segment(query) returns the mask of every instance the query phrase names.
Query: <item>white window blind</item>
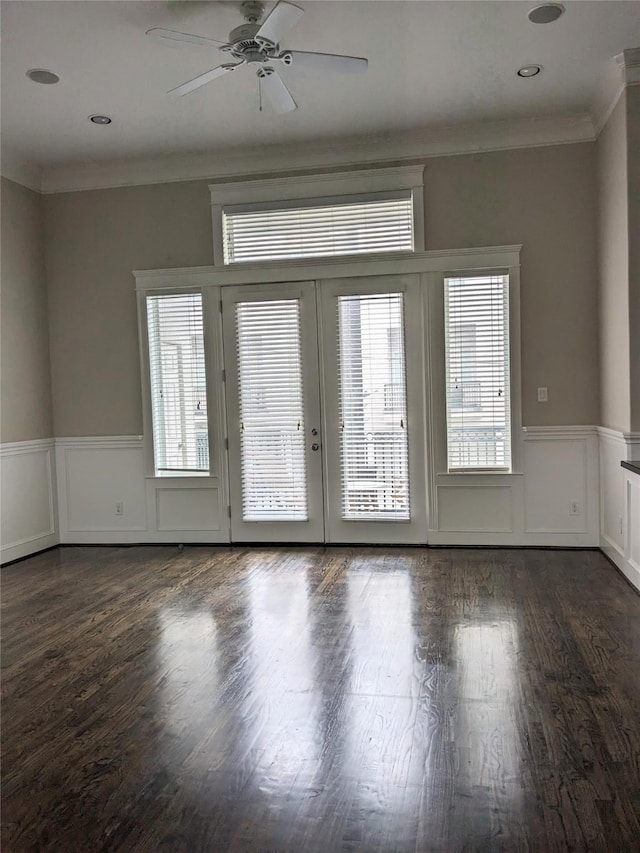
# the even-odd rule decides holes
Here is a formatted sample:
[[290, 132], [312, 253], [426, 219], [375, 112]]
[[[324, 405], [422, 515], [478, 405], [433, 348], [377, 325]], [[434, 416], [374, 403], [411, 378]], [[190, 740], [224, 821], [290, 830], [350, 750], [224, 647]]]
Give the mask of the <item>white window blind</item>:
[[340, 199], [320, 199], [289, 202], [225, 207], [222, 215], [225, 264], [254, 261], [365, 254], [383, 252], [413, 250], [413, 210], [411, 189], [391, 193], [380, 193], [362, 197], [346, 196]]
[[511, 466], [511, 445], [509, 331], [509, 281], [506, 275], [449, 278], [445, 280], [446, 398], [448, 469], [492, 469], [509, 470]]
[[157, 472], [205, 472], [209, 470], [209, 446], [203, 328], [202, 297], [200, 293], [148, 296], [146, 301], [155, 466]]
[[307, 520], [308, 516], [299, 301], [295, 299], [238, 303], [236, 307], [236, 324], [240, 412], [242, 509], [244, 521]]
[[402, 293], [338, 297], [338, 339], [342, 493], [342, 517], [347, 520], [372, 520], [387, 519], [406, 520], [410, 519], [403, 301]]

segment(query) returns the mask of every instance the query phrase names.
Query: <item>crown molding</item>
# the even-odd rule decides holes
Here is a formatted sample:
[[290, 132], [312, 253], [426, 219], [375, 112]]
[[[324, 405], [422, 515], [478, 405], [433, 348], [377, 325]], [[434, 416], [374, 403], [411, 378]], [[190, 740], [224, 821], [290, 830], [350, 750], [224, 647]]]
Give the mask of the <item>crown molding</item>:
[[627, 86], [640, 84], [640, 47], [622, 51], [609, 62], [593, 101], [592, 108], [593, 123], [596, 138], [598, 137], [606, 125]]
[[29, 189], [38, 192], [42, 192], [42, 183], [43, 173], [41, 167], [34, 163], [23, 161], [3, 149], [0, 170], [2, 176]]
[[44, 171], [41, 190], [45, 194], [108, 188], [278, 173], [290, 173], [299, 170], [362, 167], [367, 164], [423, 160], [427, 158], [591, 141], [595, 139], [592, 118], [586, 113], [576, 115], [468, 124], [365, 136], [334, 139], [313, 145], [302, 141], [280, 145], [264, 145], [142, 160], [49, 166]]

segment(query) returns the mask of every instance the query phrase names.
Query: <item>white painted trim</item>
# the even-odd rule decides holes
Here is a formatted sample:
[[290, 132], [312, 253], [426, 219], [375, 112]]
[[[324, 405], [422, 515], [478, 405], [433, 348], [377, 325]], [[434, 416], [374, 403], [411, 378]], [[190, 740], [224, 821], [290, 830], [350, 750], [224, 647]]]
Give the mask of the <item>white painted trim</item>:
[[610, 539], [601, 533], [600, 544], [600, 548], [603, 552], [618, 568], [634, 587], [640, 591], [640, 572], [631, 561], [626, 558], [624, 552]]
[[3, 149], [2, 156], [1, 173], [3, 177], [31, 190], [41, 194], [42, 188], [42, 181], [43, 175], [41, 167], [34, 163], [21, 161]]
[[[630, 519], [631, 505], [629, 490], [631, 482], [640, 481], [640, 476], [620, 465], [620, 461], [629, 461], [640, 460], [640, 432], [626, 432], [598, 426], [597, 431], [600, 447], [609, 447], [607, 455], [600, 452], [600, 465], [602, 470], [608, 456], [611, 460], [607, 465], [609, 471], [600, 471], [600, 530], [599, 543], [601, 549], [635, 587], [640, 591], [640, 567], [632, 558], [632, 533], [640, 533], [640, 519]], [[620, 541], [615, 541], [605, 530], [607, 518], [610, 523], [612, 516], [620, 521]], [[607, 495], [606, 482], [615, 483]], [[608, 506], [606, 500], [611, 502]]]
[[614, 429], [600, 426], [596, 426], [596, 431], [599, 437], [605, 440], [621, 444], [625, 444], [624, 435], [622, 432]]
[[609, 100], [606, 107], [598, 109], [594, 108], [595, 117], [594, 118], [594, 132], [597, 140], [606, 126], [620, 99], [626, 89], [626, 83], [621, 83], [616, 90], [614, 95]]
[[60, 542], [58, 534], [54, 534], [36, 537], [26, 540], [22, 543], [17, 543], [13, 545], [3, 546], [1, 553], [1, 564], [4, 565], [13, 561], [21, 559], [58, 545]]
[[287, 200], [362, 194], [398, 190], [406, 190], [423, 185], [424, 173], [424, 165], [377, 169], [364, 169], [327, 174], [323, 173], [309, 174], [279, 178], [268, 178], [256, 180], [219, 183], [209, 185], [211, 205], [226, 205], [269, 202]]
[[635, 48], [625, 49], [622, 53], [615, 57], [616, 62], [620, 65], [622, 72], [625, 84], [634, 84], [640, 82], [640, 48]]
[[594, 126], [590, 115], [585, 112], [561, 117], [542, 117], [494, 122], [479, 122], [448, 126], [419, 128], [403, 133], [345, 137], [316, 144], [303, 142], [245, 147], [238, 149], [223, 149], [190, 155], [88, 164], [52, 165], [45, 168], [40, 189], [44, 194], [198, 180], [211, 180], [221, 177], [264, 174], [302, 170], [313, 171], [325, 168], [345, 168], [411, 160], [423, 160], [434, 157], [594, 141]]
[[603, 131], [627, 86], [638, 85], [640, 81], [640, 47], [625, 50], [613, 58], [608, 67], [605, 81], [601, 89], [599, 97], [592, 108], [595, 137], [597, 139]]
[[214, 260], [216, 267], [224, 267], [223, 210], [229, 205], [274, 203], [319, 198], [332, 198], [339, 199], [346, 196], [360, 196], [374, 193], [411, 190], [413, 205], [413, 228], [414, 248], [416, 252], [423, 252], [425, 245], [424, 220], [424, 165], [377, 169], [364, 169], [332, 173], [308, 174], [282, 178], [267, 178], [250, 181], [234, 181], [209, 185], [211, 210]]
[[136, 281], [136, 290], [142, 291], [256, 283], [289, 282], [297, 281], [364, 276], [392, 275], [428, 272], [446, 272], [472, 269], [477, 270], [519, 267], [521, 245], [430, 251], [407, 254], [358, 256], [354, 258], [306, 259], [304, 263], [297, 261], [284, 261], [267, 264], [257, 263], [217, 267], [213, 266], [154, 270], [133, 270]]
[[54, 438], [47, 438], [0, 444], [0, 459], [5, 459], [44, 453], [46, 457], [46, 486], [48, 509], [48, 529], [39, 532], [34, 535], [8, 542], [2, 542], [1, 553], [1, 559], [3, 563], [22, 558], [38, 551], [46, 549], [59, 543], [58, 516], [56, 494], [56, 478], [54, 452]]
[[84, 448], [99, 449], [108, 449], [116, 445], [120, 447], [140, 447], [144, 441], [144, 436], [140, 435], [123, 435], [119, 436], [100, 436], [60, 437], [55, 439], [55, 447], [76, 447], [80, 446]]
[[599, 437], [604, 440], [622, 445], [626, 447], [630, 455], [626, 461], [634, 461], [640, 458], [640, 432], [625, 432], [601, 426], [597, 426], [596, 431]]
[[49, 449], [53, 449], [55, 440], [52, 438], [38, 439], [0, 444], [0, 457], [16, 455], [22, 455], [29, 452]]
[[524, 440], [543, 440], [547, 439], [556, 440], [572, 440], [593, 437], [597, 436], [597, 427], [594, 425], [561, 425], [557, 426], [526, 426], [522, 428]]
[[428, 534], [428, 545], [433, 546], [472, 547], [514, 547], [539, 548], [543, 547], [564, 548], [594, 548], [598, 546], [591, 533], [574, 532], [570, 533], [530, 533], [517, 530], [513, 533], [489, 532], [446, 532], [429, 529]]

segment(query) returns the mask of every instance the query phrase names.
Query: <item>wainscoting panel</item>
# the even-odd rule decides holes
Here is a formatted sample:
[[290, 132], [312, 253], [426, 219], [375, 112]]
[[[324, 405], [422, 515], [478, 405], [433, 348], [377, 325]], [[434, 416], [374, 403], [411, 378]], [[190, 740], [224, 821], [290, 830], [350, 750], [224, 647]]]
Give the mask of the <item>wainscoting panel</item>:
[[58, 476], [61, 542], [66, 543], [99, 543], [144, 541], [147, 528], [145, 502], [143, 445], [139, 437], [107, 437], [93, 438], [65, 438], [56, 440], [56, 456]]
[[55, 493], [55, 474], [53, 462], [53, 438], [0, 445], [1, 524], [0, 528], [1, 560], [7, 562], [49, 547], [58, 543], [57, 516]]
[[144, 443], [140, 436], [104, 436], [56, 439], [56, 458], [60, 515], [60, 542], [67, 544], [120, 544], [144, 542], [228, 542], [229, 538], [226, 505], [218, 477], [146, 477]]
[[[525, 533], [571, 534], [588, 532], [588, 522], [592, 501], [597, 499], [596, 494], [590, 494], [587, 485], [587, 438], [565, 438], [552, 440], [545, 438], [528, 437], [524, 442], [525, 486], [524, 490], [525, 512]], [[595, 434], [588, 439], [595, 442]]]
[[439, 531], [446, 532], [513, 533], [513, 527], [511, 488], [507, 486], [477, 484], [479, 485], [443, 485], [438, 487]]
[[[170, 541], [175, 541], [177, 535], [189, 534], [189, 541], [219, 542], [229, 542], [229, 525], [226, 507], [222, 507], [220, 491], [214, 477], [198, 480], [175, 480], [174, 478], [162, 480], [150, 480], [147, 485], [149, 501], [153, 502], [157, 534], [161, 537], [166, 534], [173, 534]], [[225, 524], [221, 523], [225, 516]]]
[[620, 466], [621, 461], [640, 461], [640, 433], [626, 433], [606, 428], [598, 427], [600, 475], [600, 547], [634, 585], [640, 590], [640, 476]]
[[623, 534], [625, 510], [624, 505], [624, 470], [619, 463], [626, 458], [626, 447], [621, 433], [619, 437], [610, 434], [611, 430], [606, 433], [600, 432], [599, 452], [600, 458], [600, 480], [601, 522], [600, 533], [609, 548], [615, 549], [622, 557], [624, 553], [624, 539]]
[[627, 526], [625, 553], [631, 569], [640, 580], [640, 475], [625, 470], [626, 502], [627, 518], [629, 522]]
[[596, 547], [598, 543], [598, 445], [596, 428], [592, 426], [555, 426], [551, 427], [528, 427], [523, 430], [520, 451], [515, 457], [523, 460], [522, 472], [518, 473], [435, 474], [432, 478], [434, 486], [430, 519], [429, 542], [435, 545], [511, 545], [573, 547]]

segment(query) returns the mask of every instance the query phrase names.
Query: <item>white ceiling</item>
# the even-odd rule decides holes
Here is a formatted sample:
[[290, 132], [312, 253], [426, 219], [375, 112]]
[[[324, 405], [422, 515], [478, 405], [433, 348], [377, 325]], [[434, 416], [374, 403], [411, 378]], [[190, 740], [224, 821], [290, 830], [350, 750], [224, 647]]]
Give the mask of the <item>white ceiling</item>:
[[[527, 20], [527, 12], [537, 2], [495, 2], [431, 2], [427, 0], [295, 0], [306, 12], [284, 43], [284, 48], [368, 56], [368, 73], [358, 76], [317, 75], [291, 67], [281, 71], [300, 108], [286, 116], [258, 110], [257, 80], [249, 68], [214, 81], [182, 99], [165, 95], [167, 90], [229, 59], [215, 50], [191, 46], [166, 47], [144, 36], [151, 26], [175, 29], [225, 40], [230, 30], [242, 22], [238, 3], [139, 0], [132, 2], [14, 0], [2, 3], [2, 141], [4, 158], [35, 163], [43, 167], [173, 155], [287, 143], [317, 144], [336, 137], [388, 133], [481, 121], [502, 121], [578, 114], [592, 110], [598, 86], [616, 53], [640, 45], [640, 2], [565, 1], [566, 13], [553, 25], [534, 25]], [[24, 74], [35, 66], [59, 73], [61, 83], [51, 86], [34, 84]], [[528, 63], [542, 64], [544, 73], [530, 80], [516, 77], [516, 69]], [[109, 114], [114, 122], [106, 128], [89, 123], [89, 114]]]

